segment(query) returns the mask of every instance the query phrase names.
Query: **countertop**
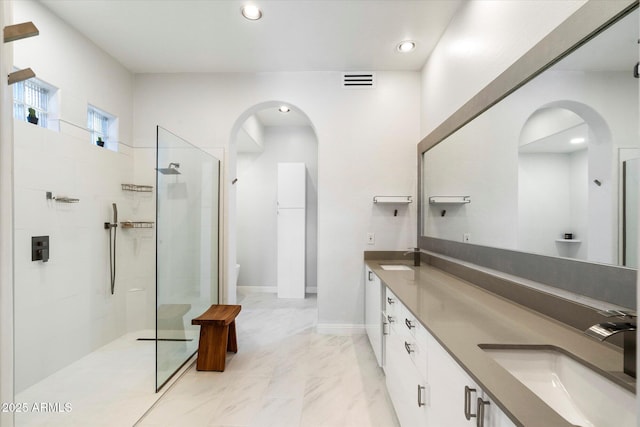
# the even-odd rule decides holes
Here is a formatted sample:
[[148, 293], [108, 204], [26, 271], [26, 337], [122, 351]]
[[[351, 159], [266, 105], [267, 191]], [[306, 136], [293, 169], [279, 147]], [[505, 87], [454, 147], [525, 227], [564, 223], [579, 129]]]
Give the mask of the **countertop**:
[[[480, 348], [480, 344], [515, 345], [548, 345], [558, 347], [585, 361], [598, 371], [609, 373], [628, 389], [634, 391], [634, 381], [622, 373], [623, 359], [622, 350], [614, 346], [597, 342], [577, 330], [489, 292], [457, 277], [424, 263], [419, 267], [415, 267], [409, 262], [391, 259], [387, 260], [365, 260], [365, 262], [448, 352], [508, 416], [515, 424], [530, 427], [572, 426], [525, 386], [512, 376]], [[380, 264], [404, 264], [412, 267], [412, 271], [390, 271], [381, 269]]]

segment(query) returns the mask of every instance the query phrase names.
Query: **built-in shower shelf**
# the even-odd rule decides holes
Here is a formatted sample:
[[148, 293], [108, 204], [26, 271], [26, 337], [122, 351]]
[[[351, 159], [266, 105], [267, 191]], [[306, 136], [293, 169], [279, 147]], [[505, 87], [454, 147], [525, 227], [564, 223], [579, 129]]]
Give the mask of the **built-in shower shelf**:
[[121, 228], [126, 229], [132, 229], [149, 228], [153, 228], [154, 224], [154, 222], [150, 221], [122, 221], [124, 222], [120, 222], [120, 224]]
[[153, 190], [153, 186], [148, 185], [126, 184], [121, 184], [122, 188], [123, 191], [142, 192], [152, 192]]

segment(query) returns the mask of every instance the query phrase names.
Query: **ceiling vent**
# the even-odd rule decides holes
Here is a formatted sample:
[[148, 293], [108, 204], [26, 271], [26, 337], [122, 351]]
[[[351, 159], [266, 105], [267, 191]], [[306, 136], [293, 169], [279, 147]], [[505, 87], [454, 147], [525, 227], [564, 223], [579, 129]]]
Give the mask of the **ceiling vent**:
[[374, 73], [368, 72], [350, 72], [348, 73], [343, 73], [342, 84], [343, 88], [371, 88], [375, 87], [375, 77]]

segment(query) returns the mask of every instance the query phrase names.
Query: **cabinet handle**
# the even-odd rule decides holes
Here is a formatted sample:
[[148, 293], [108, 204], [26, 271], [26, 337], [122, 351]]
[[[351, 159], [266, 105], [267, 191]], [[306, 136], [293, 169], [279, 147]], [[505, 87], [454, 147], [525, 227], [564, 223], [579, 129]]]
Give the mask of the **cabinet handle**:
[[480, 398], [480, 396], [477, 400], [477, 415], [476, 426], [479, 427], [484, 427], [484, 422], [485, 406], [489, 405], [490, 403], [489, 401], [485, 401]]
[[425, 390], [425, 387], [418, 384], [417, 387], [417, 399], [418, 407], [426, 406], [422, 398], [422, 390]]
[[465, 386], [464, 393], [464, 414], [466, 419], [469, 420], [473, 417], [477, 417], [476, 416], [475, 414], [471, 414], [471, 392], [476, 392], [476, 389]]
[[392, 316], [388, 315], [387, 314], [387, 319], [389, 323], [394, 323], [395, 321]]
[[410, 329], [415, 328], [415, 326], [409, 319], [405, 318], [405, 325]]
[[368, 274], [368, 281], [372, 281], [373, 280], [372, 277], [372, 271], [369, 271]]
[[395, 303], [395, 300], [390, 297], [387, 297], [387, 301], [389, 305], [391, 305]]
[[409, 355], [410, 354], [414, 351], [411, 347], [411, 344], [405, 341], [404, 343], [405, 349]]

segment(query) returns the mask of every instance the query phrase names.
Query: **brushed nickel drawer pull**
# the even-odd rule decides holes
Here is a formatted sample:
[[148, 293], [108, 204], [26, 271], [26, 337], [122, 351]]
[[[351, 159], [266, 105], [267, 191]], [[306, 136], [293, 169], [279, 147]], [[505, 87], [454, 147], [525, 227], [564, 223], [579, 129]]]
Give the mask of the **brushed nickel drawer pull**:
[[476, 389], [465, 386], [464, 393], [464, 411], [465, 417], [468, 421], [469, 420], [473, 417], [477, 417], [476, 416], [475, 414], [471, 414], [471, 392], [476, 392]]
[[477, 400], [477, 417], [476, 426], [479, 427], [484, 427], [484, 422], [485, 406], [489, 405], [490, 403], [489, 401], [485, 401], [480, 398], [480, 396]]
[[390, 306], [391, 305], [395, 303], [395, 300], [390, 297], [387, 297], [387, 302]]
[[372, 281], [373, 280], [372, 277], [372, 271], [369, 271], [368, 274], [368, 281]]
[[422, 390], [425, 390], [425, 387], [418, 384], [417, 389], [417, 399], [418, 407], [426, 406], [426, 403], [423, 402], [422, 395]]
[[410, 354], [414, 351], [411, 347], [411, 344], [405, 341], [404, 343], [405, 349], [409, 355]]
[[407, 318], [405, 318], [405, 325], [410, 329], [415, 328], [415, 326], [412, 322], [412, 321]]

